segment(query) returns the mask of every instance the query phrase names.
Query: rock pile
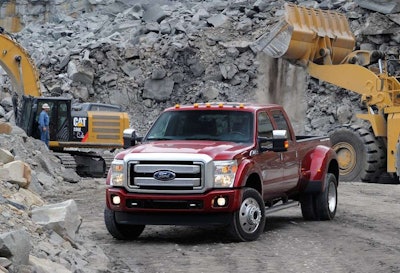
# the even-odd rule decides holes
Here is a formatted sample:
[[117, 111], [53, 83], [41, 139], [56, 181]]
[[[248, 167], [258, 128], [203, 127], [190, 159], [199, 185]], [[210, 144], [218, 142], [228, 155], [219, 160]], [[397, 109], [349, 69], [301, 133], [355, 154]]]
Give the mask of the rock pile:
[[[27, 1], [22, 1], [25, 8], [26, 27], [13, 35], [31, 54], [40, 72], [43, 95], [49, 96], [65, 96], [77, 101], [103, 102], [121, 105], [130, 114], [132, 126], [142, 135], [161, 110], [176, 103], [190, 103], [208, 101], [250, 101], [279, 103], [286, 107], [297, 125], [295, 131], [319, 134], [324, 133], [339, 123], [356, 122], [354, 113], [364, 110], [359, 101], [359, 95], [350, 93], [328, 84], [309, 79], [303, 70], [281, 60], [274, 60], [252, 51], [249, 45], [279, 19], [285, 1], [238, 0], [226, 1], [157, 1], [150, 4], [146, 1], [121, 0], [71, 1]], [[100, 268], [91, 269], [87, 258], [97, 255], [104, 261], [100, 250], [87, 249], [76, 240], [80, 220], [73, 201], [58, 204], [56, 208], [49, 206], [41, 197], [52, 191], [62, 191], [69, 182], [79, 182], [79, 178], [67, 174], [56, 158], [39, 141], [26, 137], [14, 127], [11, 134], [0, 135], [1, 149], [13, 155], [14, 160], [28, 164], [31, 169], [31, 182], [27, 188], [7, 178], [0, 179], [0, 222], [0, 245], [0, 272], [31, 272], [54, 272], [54, 268], [60, 268], [58, 272], [103, 272]], [[375, 1], [326, 0], [322, 1], [296, 1], [303, 5], [316, 8], [337, 9], [346, 14], [357, 39], [357, 45], [362, 49], [378, 49], [398, 58], [400, 39], [400, 10], [395, 0], [393, 5], [377, 5]], [[13, 123], [12, 103], [9, 92], [1, 92], [0, 120]], [[63, 219], [47, 219], [48, 211], [54, 209], [62, 211]], [[61, 7], [70, 6], [69, 12], [60, 12]]]

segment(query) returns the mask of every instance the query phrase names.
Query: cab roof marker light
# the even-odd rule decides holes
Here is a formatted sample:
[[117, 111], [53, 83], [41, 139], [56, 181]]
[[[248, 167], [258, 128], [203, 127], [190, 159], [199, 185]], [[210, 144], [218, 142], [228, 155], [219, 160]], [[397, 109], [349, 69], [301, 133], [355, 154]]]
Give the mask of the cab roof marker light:
[[244, 109], [244, 104], [242, 103], [240, 103], [239, 106], [240, 109]]
[[180, 104], [175, 104], [175, 108], [178, 109], [180, 108]]
[[206, 103], [206, 108], [211, 108], [211, 104], [210, 103]]
[[198, 102], [197, 104], [196, 102], [193, 106], [194, 108], [198, 108], [199, 106]]
[[218, 106], [219, 108], [223, 108], [224, 107], [223, 103], [219, 103]]

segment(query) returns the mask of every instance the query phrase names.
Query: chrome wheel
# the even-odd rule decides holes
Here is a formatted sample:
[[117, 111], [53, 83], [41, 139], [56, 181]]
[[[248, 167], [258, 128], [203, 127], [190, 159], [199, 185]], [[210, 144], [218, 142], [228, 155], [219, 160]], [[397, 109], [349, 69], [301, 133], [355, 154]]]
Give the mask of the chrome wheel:
[[328, 206], [329, 210], [331, 213], [335, 212], [337, 205], [337, 192], [335, 183], [329, 183], [328, 194]]
[[239, 221], [242, 228], [246, 233], [252, 233], [257, 230], [262, 218], [262, 215], [261, 210], [256, 200], [252, 198], [246, 198], [241, 205], [239, 213]]

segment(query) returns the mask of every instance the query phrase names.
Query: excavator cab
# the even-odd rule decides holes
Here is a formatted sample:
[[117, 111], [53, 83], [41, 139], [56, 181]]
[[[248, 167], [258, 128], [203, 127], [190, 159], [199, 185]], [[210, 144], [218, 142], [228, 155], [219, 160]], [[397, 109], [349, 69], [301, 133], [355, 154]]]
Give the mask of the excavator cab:
[[16, 124], [23, 129], [28, 135], [38, 139], [40, 139], [40, 133], [38, 125], [38, 119], [44, 103], [47, 103], [50, 107], [50, 111], [48, 112], [50, 119], [50, 142], [69, 141], [72, 139], [71, 114], [71, 102], [69, 99], [63, 98], [41, 97], [39, 98], [23, 96], [21, 106], [16, 113]]

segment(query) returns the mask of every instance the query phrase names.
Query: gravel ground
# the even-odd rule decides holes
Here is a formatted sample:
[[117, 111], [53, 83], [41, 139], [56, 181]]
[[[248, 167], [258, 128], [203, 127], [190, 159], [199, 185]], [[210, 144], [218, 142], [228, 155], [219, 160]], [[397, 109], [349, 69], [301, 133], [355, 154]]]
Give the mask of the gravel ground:
[[103, 221], [103, 211], [105, 203], [104, 180], [84, 180], [79, 185], [75, 184], [76, 190], [67, 191], [61, 196], [55, 196], [53, 201], [60, 201], [70, 198], [75, 198], [84, 221], [79, 231], [84, 241], [101, 247], [108, 256], [110, 272], [160, 273], [165, 272], [183, 272], [190, 273], [213, 272], [318, 272], [400, 272], [400, 238], [398, 234], [400, 223], [400, 185], [369, 184], [354, 182], [341, 183], [339, 187], [339, 207], [334, 221], [318, 222], [309, 222], [302, 219], [300, 208], [295, 207], [269, 215], [264, 233], [256, 242], [238, 243], [231, 243], [222, 229], [169, 226], [148, 226], [138, 240], [130, 242], [117, 241], [108, 234]]

